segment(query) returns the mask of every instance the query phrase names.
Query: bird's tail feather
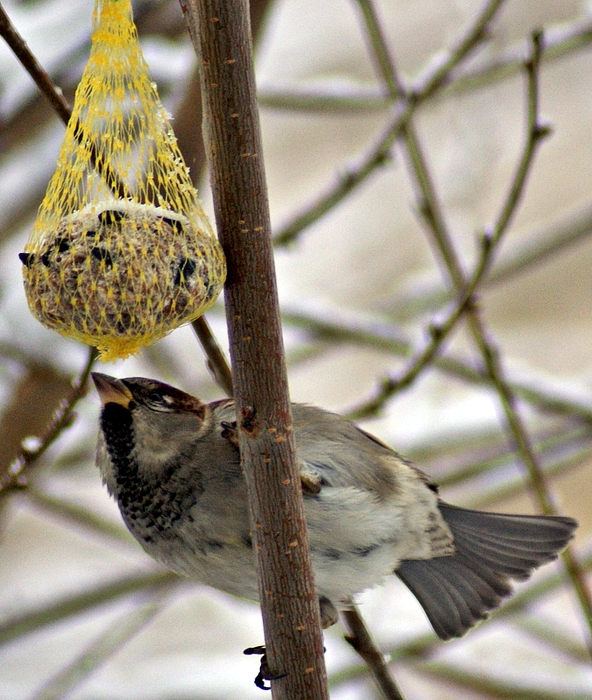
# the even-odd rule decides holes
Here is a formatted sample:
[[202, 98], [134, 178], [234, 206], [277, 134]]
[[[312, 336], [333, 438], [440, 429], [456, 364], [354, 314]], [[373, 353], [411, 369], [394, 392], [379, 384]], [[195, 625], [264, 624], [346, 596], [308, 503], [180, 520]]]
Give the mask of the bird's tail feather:
[[572, 537], [577, 524], [574, 519], [562, 517], [508, 515], [464, 509], [440, 502], [440, 510], [453, 535], [456, 554], [425, 560], [404, 560], [395, 572], [418, 599], [439, 637], [445, 639], [460, 636], [486, 616], [487, 612], [499, 606], [503, 598], [513, 592], [509, 579], [524, 580], [539, 566], [555, 559]]

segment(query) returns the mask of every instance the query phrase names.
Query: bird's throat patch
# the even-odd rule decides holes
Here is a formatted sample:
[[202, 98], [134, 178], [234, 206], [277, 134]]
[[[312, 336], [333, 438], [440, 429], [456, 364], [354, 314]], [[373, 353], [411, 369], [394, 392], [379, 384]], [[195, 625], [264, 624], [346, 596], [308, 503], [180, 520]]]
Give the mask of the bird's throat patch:
[[138, 469], [133, 457], [134, 437], [133, 420], [130, 410], [116, 403], [107, 403], [101, 414], [101, 426], [105, 439], [106, 446], [115, 468], [117, 482], [121, 486], [125, 482], [137, 477]]

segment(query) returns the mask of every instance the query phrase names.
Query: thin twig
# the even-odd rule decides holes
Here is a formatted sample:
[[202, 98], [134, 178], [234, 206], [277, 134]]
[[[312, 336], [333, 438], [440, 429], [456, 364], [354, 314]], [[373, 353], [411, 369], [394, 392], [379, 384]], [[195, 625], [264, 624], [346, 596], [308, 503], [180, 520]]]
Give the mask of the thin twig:
[[[499, 352], [476, 307], [470, 306], [467, 311], [468, 324], [476, 344], [483, 358], [491, 383], [498, 395], [504, 412], [509, 432], [525, 465], [540, 508], [547, 514], [556, 513], [535, 451], [518, 409], [516, 396], [506, 378]], [[446, 225], [430, 174], [417, 142], [411, 143], [408, 138], [406, 144], [410, 153], [411, 169], [421, 196], [420, 208], [427, 224], [426, 228], [442, 258], [450, 280], [459, 296], [466, 287], [467, 280]], [[591, 635], [590, 648], [592, 654], [592, 598], [586, 584], [584, 574], [569, 547], [562, 555]], [[530, 81], [536, 83], [539, 69], [542, 35], [538, 32], [533, 35], [531, 59], [526, 64]], [[524, 176], [521, 186], [518, 181], [510, 190], [510, 195], [503, 204], [500, 214], [499, 222], [511, 219], [514, 205], [520, 198], [525, 181]], [[538, 99], [536, 94], [530, 98], [530, 108], [536, 112]], [[522, 162], [526, 160], [525, 152]]]
[[227, 396], [233, 396], [233, 387], [232, 372], [225, 356], [204, 316], [202, 316], [192, 322], [193, 330], [197, 336], [206, 356], [207, 366], [215, 382], [223, 389]]
[[378, 139], [357, 164], [346, 169], [346, 173], [331, 187], [308, 205], [275, 235], [273, 243], [277, 246], [285, 246], [295, 241], [301, 232], [331, 210], [381, 166], [388, 162], [391, 148], [403, 128], [420, 104], [434, 94], [446, 80], [447, 75], [469, 54], [484, 37], [487, 27], [504, 0], [488, 0], [475, 19], [437, 63], [431, 63], [407, 93], [411, 98], [399, 96], [393, 108], [391, 118]]
[[365, 662], [373, 678], [386, 700], [404, 700], [404, 696], [390, 673], [385, 657], [380, 651], [372, 638], [362, 617], [352, 599], [348, 600], [348, 608], [342, 612], [342, 617], [348, 629], [345, 639]]
[[441, 59], [435, 67], [428, 70], [414, 85], [408, 93], [417, 98], [420, 94], [426, 100], [448, 81], [451, 73], [486, 37], [489, 25], [506, 0], [487, 0], [473, 22], [467, 28], [447, 52], [443, 54]]
[[[532, 56], [525, 62], [528, 78], [528, 91], [527, 133], [520, 161], [497, 219], [491, 228], [481, 237], [481, 254], [470, 278], [463, 286], [459, 298], [445, 320], [441, 322], [432, 322], [429, 328], [430, 340], [411, 360], [406, 369], [397, 377], [387, 377], [380, 382], [380, 387], [373, 397], [351, 411], [357, 418], [375, 414], [383, 404], [397, 393], [409, 387], [432, 361], [440, 351], [444, 342], [473, 301], [473, 297], [489, 269], [496, 251], [515, 213], [524, 192], [526, 180], [532, 166], [537, 147], [550, 132], [549, 128], [540, 124], [538, 105], [538, 79], [542, 42], [542, 37], [538, 34], [534, 36]], [[368, 27], [368, 32], [376, 48], [377, 60], [389, 90], [396, 93], [402, 90], [380, 28], [371, 0], [358, 0]], [[402, 132], [409, 149], [415, 152], [414, 162], [418, 162], [417, 154], [419, 150], [417, 138], [409, 121]], [[425, 179], [425, 168], [420, 176]]]
[[[384, 94], [384, 90], [371, 86], [343, 83], [338, 84], [298, 85], [261, 87], [257, 96], [262, 107], [287, 111], [302, 111], [310, 113], [325, 113], [332, 112], [342, 114], [350, 112], [377, 111], [392, 107], [393, 98]], [[485, 59], [477, 65], [462, 65], [451, 71], [437, 95], [460, 94], [492, 85], [513, 76], [523, 70], [524, 56], [531, 42], [522, 40], [491, 59]], [[544, 28], [545, 44], [542, 59], [545, 64], [573, 54], [577, 50], [587, 47], [592, 41], [592, 20], [586, 18], [567, 25], [561, 24]]]
[[543, 228], [539, 228], [526, 236], [526, 242], [519, 244], [515, 250], [509, 252], [494, 268], [485, 281], [485, 287], [489, 288], [504, 283], [541, 264], [546, 262], [554, 256], [567, 250], [573, 246], [585, 241], [592, 235], [592, 205], [588, 205], [577, 211], [571, 211]]
[[26, 484], [26, 472], [45, 452], [49, 447], [70, 424], [73, 416], [73, 410], [78, 401], [84, 397], [87, 391], [88, 378], [98, 354], [95, 348], [89, 348], [88, 357], [84, 367], [79, 376], [73, 383], [71, 392], [60, 404], [56, 410], [44, 434], [34, 448], [30, 449], [23, 447], [7, 471], [0, 484], [0, 494], [5, 494], [14, 489], [23, 488]]

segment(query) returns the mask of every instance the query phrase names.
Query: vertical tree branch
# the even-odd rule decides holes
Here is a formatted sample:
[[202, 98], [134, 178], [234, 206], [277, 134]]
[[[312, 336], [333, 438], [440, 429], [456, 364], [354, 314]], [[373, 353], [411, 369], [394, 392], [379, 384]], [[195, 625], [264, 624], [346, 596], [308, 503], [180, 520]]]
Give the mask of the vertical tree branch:
[[217, 225], [229, 268], [225, 294], [241, 455], [246, 477], [259, 572], [259, 587], [269, 668], [274, 698], [311, 700], [328, 697], [319, 611], [309, 555], [299, 475], [296, 460], [270, 234], [271, 230], [263, 163], [251, 47], [247, 0], [180, 0], [200, 62], [206, 144], [209, 159]]

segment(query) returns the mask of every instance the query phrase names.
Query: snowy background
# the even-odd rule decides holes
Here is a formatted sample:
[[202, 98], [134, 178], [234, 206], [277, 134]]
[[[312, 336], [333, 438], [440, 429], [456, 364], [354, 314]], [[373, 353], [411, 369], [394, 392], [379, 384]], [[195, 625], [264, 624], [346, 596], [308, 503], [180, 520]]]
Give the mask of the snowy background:
[[[512, 385], [520, 391], [519, 409], [548, 477], [549, 491], [558, 510], [581, 520], [574, 554], [590, 568], [592, 473], [592, 21], [589, 3], [573, 0], [506, 1], [490, 26], [489, 36], [453, 74], [451, 83], [417, 110], [414, 123], [454, 245], [468, 271], [479, 253], [478, 234], [497, 217], [522, 152], [526, 120], [525, 60], [532, 30], [543, 29], [549, 46], [541, 71], [541, 115], [554, 131], [540, 146], [519, 209], [498, 254], [491, 281], [479, 291], [480, 311]], [[241, 651], [263, 641], [258, 606], [170, 576], [149, 560], [127, 533], [93, 466], [99, 400], [91, 391], [76, 407], [76, 419], [27, 474], [28, 489], [8, 489], [0, 503], [0, 700], [67, 698], [72, 700], [261, 698], [252, 682], [258, 663]], [[374, 396], [382, 379], [407, 367], [403, 349], [422, 347], [430, 321], [444, 316], [448, 307], [446, 272], [418, 213], [418, 200], [405, 151], [398, 143], [387, 161], [337, 206], [300, 233], [295, 243], [277, 249], [277, 271], [285, 328], [292, 398], [345, 413]], [[257, 39], [257, 65], [265, 159], [274, 229], [276, 234], [362, 160], [389, 123], [391, 108], [373, 63], [359, 5], [353, 0], [278, 0], [270, 5]], [[438, 643], [414, 597], [395, 578], [359, 597], [361, 609], [408, 700], [486, 697], [591, 698], [590, 643], [592, 630], [560, 562], [546, 567], [518, 591], [525, 605], [502, 612], [460, 641]], [[86, 360], [88, 350], [41, 327], [27, 309], [18, 260], [55, 163], [64, 129], [6, 45], [0, 39], [0, 480], [17, 452], [23, 424], [36, 437]], [[541, 512], [524, 467], [511, 448], [498, 395], [476, 376], [483, 361], [463, 323], [444, 347], [444, 360], [361, 424], [411, 458], [441, 484], [445, 500], [502, 511]], [[482, 0], [376, 0], [376, 8], [402, 80], [411, 85], [439, 59], [483, 7]], [[187, 164], [195, 167], [190, 135], [200, 128], [187, 117], [195, 81], [195, 58], [176, 2], [149, 0], [133, 4], [145, 55], [182, 144], [189, 142]], [[2, 4], [18, 31], [70, 101], [88, 56], [92, 1], [10, 0]], [[154, 376], [209, 400], [220, 398], [191, 329], [185, 326], [134, 358], [100, 367], [109, 374]], [[338, 625], [326, 633], [326, 657], [335, 699], [370, 697], [375, 691]], [[222, 345], [227, 346], [221, 301], [207, 316]], [[212, 212], [206, 176], [199, 188], [207, 211]]]

